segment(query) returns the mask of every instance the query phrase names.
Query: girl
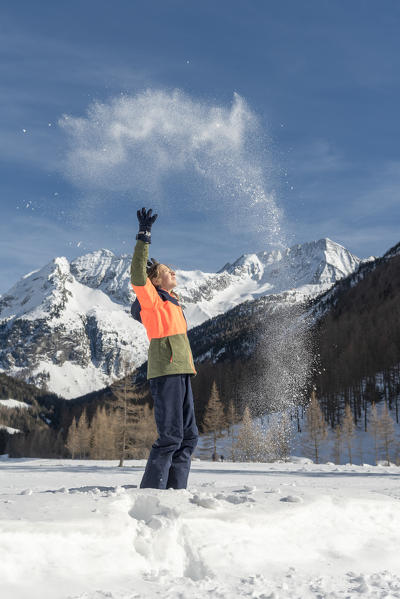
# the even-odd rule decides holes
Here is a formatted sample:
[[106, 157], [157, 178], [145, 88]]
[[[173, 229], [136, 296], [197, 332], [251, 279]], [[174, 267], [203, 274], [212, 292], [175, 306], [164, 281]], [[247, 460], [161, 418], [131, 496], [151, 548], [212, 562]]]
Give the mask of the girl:
[[196, 425], [190, 377], [196, 374], [187, 333], [187, 323], [177, 297], [173, 290], [176, 285], [175, 272], [165, 265], [154, 261], [148, 262], [149, 245], [151, 241], [151, 228], [158, 215], [152, 215], [152, 210], [143, 208], [137, 212], [139, 224], [139, 231], [131, 265], [131, 283], [137, 298], [132, 308], [132, 313], [145, 327], [150, 341], [147, 374], [154, 403], [154, 411], [158, 434], [158, 438], [152, 447], [141, 483], [141, 488], [176, 489], [186, 489], [190, 466], [191, 456], [197, 444], [198, 430]]

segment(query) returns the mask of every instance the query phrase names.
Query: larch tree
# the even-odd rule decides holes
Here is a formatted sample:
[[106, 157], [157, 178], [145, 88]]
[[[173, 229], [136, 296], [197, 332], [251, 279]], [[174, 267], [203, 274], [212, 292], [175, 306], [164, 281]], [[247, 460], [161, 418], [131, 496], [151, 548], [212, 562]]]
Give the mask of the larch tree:
[[342, 446], [343, 442], [342, 431], [341, 427], [338, 423], [335, 427], [334, 432], [334, 439], [332, 456], [334, 464], [340, 464], [341, 458]]
[[372, 436], [373, 440], [374, 455], [375, 465], [377, 465], [379, 456], [378, 454], [379, 448], [378, 450], [379, 428], [379, 419], [375, 402], [372, 402], [370, 416], [368, 424], [368, 433]]
[[128, 389], [129, 377], [131, 369], [130, 362], [125, 358], [123, 365], [124, 378], [122, 388], [114, 390], [117, 400], [113, 406], [117, 411], [115, 421], [117, 448], [119, 459], [119, 467], [122, 467], [127, 455], [135, 445], [133, 428], [139, 419], [139, 410], [136, 404], [137, 398], [134, 393], [132, 397], [132, 392]]
[[90, 433], [89, 424], [87, 416], [86, 409], [84, 409], [81, 414], [78, 421], [77, 426], [78, 448], [78, 454], [81, 459], [86, 457], [89, 455], [90, 447]]
[[222, 431], [227, 427], [227, 422], [215, 380], [212, 385], [210, 397], [204, 414], [202, 426], [204, 432], [211, 432], [213, 437], [213, 442], [214, 454], [216, 454], [217, 444], [217, 439], [222, 436]]
[[265, 461], [266, 448], [265, 447], [265, 440], [263, 432], [260, 426], [255, 423], [252, 418], [249, 406], [246, 406], [243, 415], [242, 422], [240, 426], [235, 447], [235, 451], [237, 459], [244, 462], [255, 461]]
[[395, 435], [394, 422], [390, 414], [387, 404], [385, 402], [379, 421], [378, 432], [378, 436], [380, 441], [384, 456], [388, 466], [390, 465], [390, 452], [395, 442]]
[[115, 456], [115, 432], [114, 419], [112, 418], [112, 414], [108, 414], [104, 406], [97, 409], [92, 419], [90, 430], [91, 434], [90, 439], [90, 457], [94, 459], [113, 459]]
[[66, 446], [71, 454], [71, 458], [74, 459], [77, 452], [78, 452], [79, 448], [78, 434], [77, 429], [77, 425], [75, 417], [73, 417], [72, 421], [68, 429], [66, 444]]
[[264, 449], [266, 454], [270, 460], [287, 460], [290, 453], [293, 428], [288, 410], [281, 413], [273, 414], [270, 420], [269, 426], [264, 436]]
[[234, 403], [231, 399], [228, 406], [227, 414], [226, 418], [228, 427], [228, 433], [231, 434], [233, 426], [237, 423], [237, 415], [235, 405]]
[[132, 432], [135, 445], [129, 446], [131, 454], [137, 459], [146, 458], [149, 450], [157, 437], [157, 430], [153, 410], [146, 404], [143, 406], [139, 406], [139, 416], [137, 421], [133, 428]]
[[342, 430], [342, 434], [347, 448], [349, 460], [350, 464], [352, 464], [352, 457], [353, 441], [355, 434], [355, 426], [353, 414], [349, 403], [347, 403], [345, 407], [345, 414], [341, 426]]
[[235, 462], [235, 425], [237, 422], [237, 415], [235, 406], [233, 401], [231, 400], [228, 406], [227, 418], [228, 430], [228, 434], [231, 439], [231, 460]]
[[311, 395], [311, 399], [306, 412], [306, 424], [305, 426], [306, 440], [304, 444], [305, 448], [311, 451], [316, 463], [319, 463], [320, 453], [320, 449], [322, 442], [328, 437], [328, 427], [318, 401], [315, 390], [313, 388]]

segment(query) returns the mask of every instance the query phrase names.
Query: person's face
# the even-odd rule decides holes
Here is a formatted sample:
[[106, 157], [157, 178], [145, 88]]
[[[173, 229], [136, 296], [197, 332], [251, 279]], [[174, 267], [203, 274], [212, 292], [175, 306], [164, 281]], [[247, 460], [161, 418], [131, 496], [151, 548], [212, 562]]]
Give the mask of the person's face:
[[164, 289], [169, 292], [177, 285], [175, 272], [169, 267], [163, 264], [159, 268], [159, 275], [158, 279], [160, 282], [160, 287]]

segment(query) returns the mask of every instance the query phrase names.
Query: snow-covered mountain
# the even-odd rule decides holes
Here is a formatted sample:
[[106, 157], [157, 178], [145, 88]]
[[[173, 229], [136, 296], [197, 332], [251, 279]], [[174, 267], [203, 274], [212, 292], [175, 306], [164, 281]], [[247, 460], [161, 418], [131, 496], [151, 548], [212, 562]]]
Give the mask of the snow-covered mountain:
[[186, 316], [191, 326], [196, 326], [213, 317], [226, 311], [247, 300], [252, 300], [267, 295], [289, 292], [297, 302], [307, 297], [313, 297], [327, 290], [337, 281], [350, 274], [356, 270], [361, 261], [345, 248], [325, 237], [318, 241], [296, 245], [283, 251], [262, 252], [254, 254], [245, 254], [232, 264], [226, 264], [218, 273], [203, 273], [199, 271], [177, 271], [179, 286], [178, 292], [185, 307]]
[[124, 360], [128, 360], [132, 367], [141, 365], [147, 356], [147, 342], [143, 327], [131, 318], [129, 307], [112, 300], [106, 292], [80, 283], [72, 273], [72, 267], [66, 258], [56, 258], [40, 270], [26, 275], [0, 299], [0, 369], [14, 376], [18, 376], [39, 386], [46, 384], [49, 390], [69, 398], [101, 388], [123, 374]]
[[[134, 296], [129, 283], [130, 256], [115, 256], [111, 251], [103, 249], [82, 256], [69, 263], [66, 258], [56, 258], [41, 269], [27, 274], [0, 298], [0, 370], [38, 385], [46, 383], [48, 389], [68, 398], [99, 389], [123, 375], [125, 361], [133, 369], [145, 362], [148, 343], [144, 328], [131, 318], [129, 308]], [[177, 271], [178, 289], [190, 327], [195, 326], [245, 301], [272, 294], [290, 293], [295, 301], [314, 296], [328, 289], [337, 281], [357, 269], [360, 260], [343, 247], [328, 239], [322, 239], [316, 242], [307, 243], [280, 251], [247, 254], [215, 273], [204, 273], [200, 271]]]

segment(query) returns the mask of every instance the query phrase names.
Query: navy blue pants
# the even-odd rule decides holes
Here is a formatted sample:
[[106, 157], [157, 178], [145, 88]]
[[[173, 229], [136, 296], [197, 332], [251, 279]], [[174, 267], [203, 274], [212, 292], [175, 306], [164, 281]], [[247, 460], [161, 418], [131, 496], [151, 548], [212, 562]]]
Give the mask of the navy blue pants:
[[141, 483], [140, 488], [175, 489], [186, 489], [192, 454], [197, 444], [198, 438], [198, 431], [195, 419], [193, 397], [189, 373], [176, 375], [167, 375], [150, 379], [150, 388], [154, 403], [154, 411], [158, 434], [158, 438], [152, 447]]

